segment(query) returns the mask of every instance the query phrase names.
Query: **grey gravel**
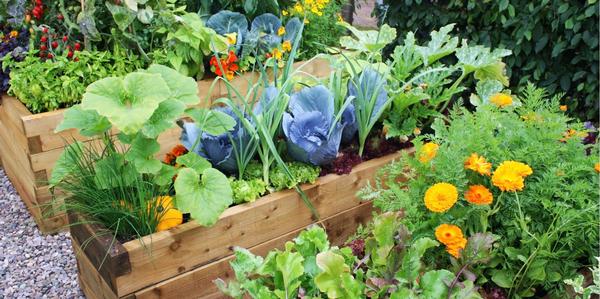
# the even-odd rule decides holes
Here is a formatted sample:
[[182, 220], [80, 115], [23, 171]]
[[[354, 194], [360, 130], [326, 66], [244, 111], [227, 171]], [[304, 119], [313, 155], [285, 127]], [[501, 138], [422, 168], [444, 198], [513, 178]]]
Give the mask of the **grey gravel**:
[[47, 236], [42, 235], [36, 226], [28, 211], [5, 174], [4, 170], [0, 167], [0, 298], [85, 298], [79, 287], [77, 279], [77, 267], [68, 232]]

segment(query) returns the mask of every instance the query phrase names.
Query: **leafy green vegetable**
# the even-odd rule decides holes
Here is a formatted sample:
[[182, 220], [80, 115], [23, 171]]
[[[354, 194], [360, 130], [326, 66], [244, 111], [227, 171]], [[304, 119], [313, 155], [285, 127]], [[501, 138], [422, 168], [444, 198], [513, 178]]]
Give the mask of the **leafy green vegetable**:
[[320, 167], [293, 161], [295, 162], [286, 162], [287, 166], [293, 177], [294, 178], [288, 177], [281, 167], [276, 166], [271, 170], [270, 175], [271, 181], [271, 185], [276, 191], [280, 190], [289, 189], [293, 188], [299, 184], [308, 183], [314, 183], [319, 176], [320, 172]]
[[267, 190], [266, 185], [262, 179], [256, 178], [258, 179], [244, 180], [238, 180], [233, 178], [229, 178], [233, 194], [234, 203], [239, 204], [247, 202], [253, 202], [260, 197], [265, 194]]

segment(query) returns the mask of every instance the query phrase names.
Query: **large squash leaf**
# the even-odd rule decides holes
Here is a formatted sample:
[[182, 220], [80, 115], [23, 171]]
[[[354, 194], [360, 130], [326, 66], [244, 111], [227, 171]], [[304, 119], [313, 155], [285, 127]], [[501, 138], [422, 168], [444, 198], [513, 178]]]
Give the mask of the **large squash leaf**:
[[185, 111], [195, 122], [200, 129], [202, 131], [214, 136], [220, 135], [232, 130], [236, 125], [236, 120], [229, 115], [223, 112], [216, 110], [212, 110], [201, 108], [190, 108]]
[[206, 226], [211, 226], [217, 221], [221, 213], [229, 206], [233, 203], [233, 194], [227, 177], [216, 169], [208, 168], [203, 171], [201, 179], [199, 173], [190, 167], [180, 170], [174, 185], [176, 192], [178, 209], [185, 213], [190, 213], [192, 218], [196, 220], [199, 224]]
[[57, 132], [63, 131], [69, 129], [79, 129], [79, 133], [84, 136], [92, 136], [99, 135], [107, 131], [111, 126], [110, 122], [106, 118], [101, 116], [94, 110], [83, 110], [80, 105], [75, 105], [65, 111], [64, 116], [64, 120], [59, 124], [55, 130]]
[[173, 69], [162, 65], [152, 64], [147, 70], [148, 73], [159, 74], [168, 86], [171, 92], [170, 99], [176, 100], [187, 105], [197, 104], [199, 101], [197, 82], [192, 78], [184, 75]]
[[104, 78], [89, 85], [83, 97], [81, 107], [87, 110], [96, 110], [98, 114], [107, 118], [120, 130], [126, 134], [133, 134], [140, 130], [158, 107], [160, 103], [168, 99], [170, 95], [170, 89], [161, 76], [162, 75], [138, 72], [127, 74], [126, 78], [112, 77]]
[[175, 125], [176, 121], [183, 113], [186, 107], [184, 103], [174, 100], [167, 100], [160, 103], [158, 107], [154, 112], [150, 118], [144, 125], [141, 132], [146, 136], [150, 138], [156, 138], [159, 134]]
[[125, 160], [132, 162], [140, 173], [157, 173], [162, 167], [162, 163], [158, 160], [154, 158], [154, 155], [159, 152], [160, 146], [156, 140], [150, 138], [146, 138], [141, 135], [136, 135], [132, 142], [130, 147], [125, 156]]

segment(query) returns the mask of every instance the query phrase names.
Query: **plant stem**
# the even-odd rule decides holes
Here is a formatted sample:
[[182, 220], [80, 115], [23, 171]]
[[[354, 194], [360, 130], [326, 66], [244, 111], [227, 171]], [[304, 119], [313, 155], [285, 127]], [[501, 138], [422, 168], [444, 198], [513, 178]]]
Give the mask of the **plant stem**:
[[457, 283], [460, 276], [467, 268], [469, 265], [469, 263], [466, 263], [459, 271], [456, 275], [449, 287], [447, 295], [447, 299], [451, 298], [452, 290]]

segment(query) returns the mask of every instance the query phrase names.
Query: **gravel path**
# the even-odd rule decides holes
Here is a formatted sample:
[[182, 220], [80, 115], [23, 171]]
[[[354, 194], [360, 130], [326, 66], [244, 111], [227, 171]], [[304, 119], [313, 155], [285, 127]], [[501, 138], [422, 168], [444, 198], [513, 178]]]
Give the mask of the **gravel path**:
[[50, 236], [41, 235], [29, 213], [3, 171], [0, 167], [0, 298], [84, 298], [77, 281], [77, 268], [68, 233], [62, 233]]

